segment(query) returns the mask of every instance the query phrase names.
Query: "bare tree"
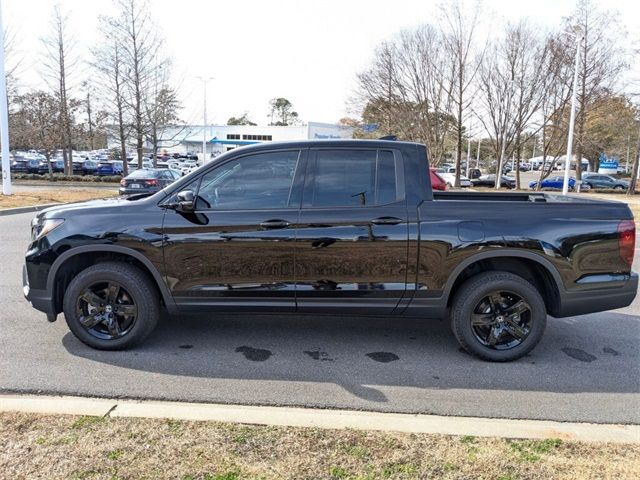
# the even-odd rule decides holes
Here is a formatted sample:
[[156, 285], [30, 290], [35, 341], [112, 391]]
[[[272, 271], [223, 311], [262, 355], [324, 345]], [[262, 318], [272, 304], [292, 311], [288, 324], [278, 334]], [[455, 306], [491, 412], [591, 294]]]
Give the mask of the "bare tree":
[[399, 101], [395, 90], [397, 83], [395, 46], [389, 42], [383, 42], [376, 50], [373, 63], [368, 69], [357, 76], [358, 88], [356, 102], [359, 102], [363, 115], [368, 115], [370, 119], [374, 119], [380, 133], [384, 135], [396, 134], [399, 126], [395, 121], [395, 116], [394, 112]]
[[98, 93], [110, 117], [115, 124], [115, 129], [118, 140], [121, 158], [123, 162], [123, 175], [128, 175], [127, 150], [127, 141], [131, 127], [126, 110], [127, 104], [126, 95], [129, 91], [126, 87], [126, 78], [123, 72], [122, 53], [123, 49], [117, 36], [117, 32], [114, 28], [112, 19], [105, 17], [100, 18], [100, 30], [104, 39], [102, 43], [93, 50], [94, 59], [92, 65], [98, 72]]
[[578, 29], [578, 35], [581, 35], [581, 53], [579, 59], [576, 128], [575, 134], [576, 148], [576, 179], [581, 180], [581, 159], [588, 152], [591, 165], [595, 168], [598, 160], [596, 152], [589, 148], [590, 134], [587, 119], [589, 114], [598, 104], [597, 99], [605, 91], [615, 92], [619, 81], [628, 67], [625, 62], [623, 44], [620, 40], [623, 33], [618, 16], [615, 12], [601, 10], [590, 0], [579, 0], [574, 14], [565, 20], [567, 32]]
[[[638, 127], [637, 138], [635, 149], [635, 154], [631, 174], [630, 182], [629, 187], [627, 191], [627, 195], [633, 195], [636, 193], [638, 172], [639, 168], [640, 160], [640, 126]], [[640, 119], [638, 120], [639, 126], [640, 124]]]
[[364, 121], [378, 126], [377, 135], [396, 135], [400, 138], [426, 143], [430, 160], [433, 165], [440, 163], [448, 146], [447, 142], [455, 128], [454, 117], [449, 113], [452, 109], [451, 98], [440, 77], [441, 71], [448, 63], [441, 33], [433, 25], [425, 24], [414, 29], [402, 31], [397, 37], [390, 41], [382, 43], [377, 49], [372, 65], [357, 76], [358, 86], [355, 99]]
[[18, 42], [14, 31], [10, 27], [7, 27], [4, 32], [5, 75], [6, 79], [7, 93], [9, 110], [11, 113], [13, 101], [12, 101], [18, 94], [17, 78], [20, 73], [23, 58], [17, 47]]
[[534, 127], [533, 119], [541, 110], [544, 99], [539, 93], [544, 90], [546, 79], [541, 73], [549, 51], [546, 39], [538, 34], [539, 30], [524, 20], [514, 25], [509, 25], [506, 30], [507, 37], [513, 45], [511, 61], [515, 93], [513, 102], [515, 127], [514, 150], [516, 181], [516, 189], [521, 188], [520, 179], [520, 166], [523, 144], [530, 138], [536, 135], [539, 129]]
[[44, 91], [33, 91], [16, 97], [17, 110], [12, 117], [11, 136], [12, 145], [25, 148], [36, 148], [43, 151], [48, 165], [49, 174], [52, 174], [51, 158], [56, 149], [60, 147], [60, 141], [62, 137], [60, 133], [60, 127], [64, 125], [59, 121], [60, 113], [60, 103], [56, 97]]
[[44, 76], [54, 92], [59, 104], [59, 114], [61, 141], [66, 174], [72, 175], [72, 158], [73, 142], [72, 133], [73, 117], [70, 107], [70, 78], [78, 62], [71, 52], [71, 47], [74, 43], [73, 37], [69, 33], [67, 26], [67, 18], [61, 10], [60, 5], [55, 5], [53, 12], [50, 34], [42, 39], [45, 50], [42, 66]]
[[566, 141], [568, 129], [569, 107], [573, 69], [573, 59], [570, 49], [566, 43], [566, 38], [563, 34], [551, 33], [545, 40], [545, 54], [540, 72], [544, 72], [539, 90], [540, 108], [538, 114], [534, 116], [534, 134], [539, 135], [540, 141], [542, 161], [539, 171], [539, 179], [535, 188], [539, 191], [542, 180], [549, 176], [557, 160], [566, 151]]
[[178, 121], [178, 112], [180, 105], [177, 93], [169, 84], [168, 72], [172, 63], [167, 60], [156, 64], [153, 90], [149, 92], [150, 97], [145, 102], [145, 119], [147, 123], [147, 127], [146, 138], [152, 146], [152, 157], [154, 165], [157, 165], [157, 154], [165, 129]]
[[464, 0], [452, 0], [442, 6], [441, 27], [445, 50], [450, 61], [449, 68], [442, 69], [440, 76], [454, 107], [452, 114], [455, 118], [456, 124], [456, 167], [455, 186], [460, 187], [461, 161], [464, 136], [463, 126], [469, 113], [473, 97], [471, 92], [475, 86], [475, 80], [484, 48], [479, 51], [476, 46], [477, 42], [477, 35], [476, 31], [480, 15], [480, 4], [476, 3], [471, 11], [467, 10]]
[[92, 92], [92, 85], [87, 81], [82, 82], [82, 86], [85, 92], [85, 96], [84, 103], [85, 111], [87, 115], [87, 123], [88, 133], [87, 137], [90, 150], [95, 150], [94, 123], [94, 119], [92, 116], [92, 100], [91, 96]]
[[516, 93], [515, 71], [514, 66], [517, 60], [517, 47], [508, 36], [500, 40], [496, 40], [490, 44], [485, 53], [478, 76], [479, 90], [479, 118], [489, 135], [497, 162], [496, 169], [496, 189], [500, 188], [502, 172], [504, 161], [512, 145], [516, 131], [516, 122], [513, 110], [513, 100]]
[[132, 131], [136, 146], [138, 166], [142, 168], [144, 140], [147, 128], [145, 116], [146, 112], [145, 102], [149, 97], [149, 90], [152, 86], [156, 72], [156, 55], [162, 44], [162, 40], [158, 35], [158, 28], [154, 25], [150, 13], [150, 6], [147, 0], [116, 0], [119, 11], [119, 15], [111, 20], [114, 36], [118, 46], [121, 65], [121, 72], [127, 80], [122, 84], [129, 94], [125, 96], [127, 106], [132, 110]]
[[442, 160], [446, 146], [446, 141], [454, 129], [455, 124], [450, 113], [452, 109], [452, 97], [448, 93], [452, 85], [445, 86], [440, 75], [448, 63], [446, 55], [445, 43], [442, 34], [433, 26], [426, 24], [412, 30], [401, 32], [396, 50], [397, 54], [397, 85], [399, 95], [408, 111], [412, 137], [427, 144], [430, 161], [436, 166]]

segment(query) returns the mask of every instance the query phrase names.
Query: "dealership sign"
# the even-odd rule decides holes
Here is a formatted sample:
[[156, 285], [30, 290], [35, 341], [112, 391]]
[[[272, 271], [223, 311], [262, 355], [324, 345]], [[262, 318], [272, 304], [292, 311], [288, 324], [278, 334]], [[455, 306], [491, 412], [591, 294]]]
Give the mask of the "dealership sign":
[[616, 157], [608, 157], [603, 153], [601, 153], [599, 159], [599, 166], [598, 173], [603, 174], [616, 174], [618, 170], [619, 163], [619, 159]]

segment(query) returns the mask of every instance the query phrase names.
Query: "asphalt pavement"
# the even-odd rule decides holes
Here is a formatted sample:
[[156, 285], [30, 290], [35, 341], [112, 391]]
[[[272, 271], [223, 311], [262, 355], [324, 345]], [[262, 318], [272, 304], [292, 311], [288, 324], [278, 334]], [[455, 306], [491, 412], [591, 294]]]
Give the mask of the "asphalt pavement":
[[[640, 299], [630, 307], [615, 311], [562, 319], [550, 318], [544, 338], [533, 352], [517, 362], [498, 364], [480, 361], [460, 350], [449, 329], [448, 322], [428, 320], [420, 321], [392, 318], [369, 318], [267, 315], [236, 315], [165, 318], [143, 346], [124, 352], [99, 352], [82, 345], [68, 330], [62, 314], [56, 323], [48, 324], [44, 315], [32, 309], [22, 297], [21, 272], [32, 213], [0, 217], [0, 243], [3, 257], [0, 266], [0, 391], [43, 393], [260, 405], [276, 405], [505, 418], [640, 424]], [[640, 267], [637, 250], [635, 270]]]

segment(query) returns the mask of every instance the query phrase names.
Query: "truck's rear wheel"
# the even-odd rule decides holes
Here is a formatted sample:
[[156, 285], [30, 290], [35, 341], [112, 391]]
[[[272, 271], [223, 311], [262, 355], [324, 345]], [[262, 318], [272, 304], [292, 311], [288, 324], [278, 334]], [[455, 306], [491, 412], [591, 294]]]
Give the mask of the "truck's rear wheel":
[[483, 273], [469, 279], [460, 288], [453, 299], [451, 313], [452, 329], [460, 345], [469, 352], [485, 360], [494, 361], [509, 361], [517, 359], [525, 355], [537, 345], [543, 335], [546, 324], [546, 310], [544, 302], [538, 290], [530, 283], [521, 277], [511, 273], [495, 271]]
[[70, 329], [79, 340], [94, 348], [104, 350], [122, 350], [140, 343], [150, 334], [157, 324], [160, 308], [156, 289], [147, 276], [134, 266], [123, 262], [109, 262], [96, 264], [80, 272], [70, 283], [64, 295], [63, 307], [66, 321]]

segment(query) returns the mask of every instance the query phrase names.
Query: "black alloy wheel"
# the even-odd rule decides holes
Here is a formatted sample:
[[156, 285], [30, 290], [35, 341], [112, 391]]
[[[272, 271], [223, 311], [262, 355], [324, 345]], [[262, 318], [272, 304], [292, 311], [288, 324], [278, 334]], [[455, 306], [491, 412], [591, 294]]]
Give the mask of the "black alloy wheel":
[[127, 334], [136, 322], [138, 310], [133, 296], [121, 285], [113, 280], [108, 282], [98, 282], [86, 287], [77, 300], [76, 311], [79, 322], [91, 335], [104, 340], [111, 340], [120, 338]]
[[489, 271], [475, 275], [465, 281], [456, 291], [451, 306], [451, 323], [453, 332], [460, 345], [468, 352], [485, 360], [501, 362], [510, 361], [520, 358], [530, 352], [539, 342], [545, 330], [547, 317], [547, 310], [544, 299], [536, 286], [526, 279], [514, 273], [503, 271]]
[[66, 289], [63, 300], [63, 309], [66, 321], [71, 331], [79, 340], [91, 347], [102, 350], [123, 350], [142, 343], [154, 329], [160, 316], [161, 303], [158, 289], [151, 276], [136, 266], [126, 262], [111, 261], [95, 264], [76, 274]]
[[476, 339], [484, 346], [498, 350], [505, 350], [513, 348], [521, 344], [527, 337], [531, 330], [531, 307], [518, 295], [512, 292], [504, 291], [495, 291], [484, 297], [478, 302], [471, 316], [471, 326]]

